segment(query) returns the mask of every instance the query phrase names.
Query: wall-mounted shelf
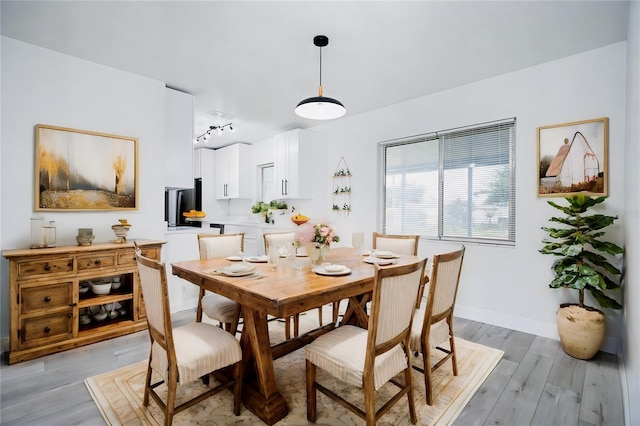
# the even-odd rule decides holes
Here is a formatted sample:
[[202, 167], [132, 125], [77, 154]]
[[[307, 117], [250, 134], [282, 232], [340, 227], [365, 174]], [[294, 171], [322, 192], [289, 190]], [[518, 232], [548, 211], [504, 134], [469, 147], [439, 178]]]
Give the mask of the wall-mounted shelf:
[[352, 191], [351, 180], [352, 175], [343, 156], [339, 162], [333, 175], [333, 182], [332, 197], [333, 201], [331, 210], [338, 214], [347, 215], [352, 211], [351, 198]]

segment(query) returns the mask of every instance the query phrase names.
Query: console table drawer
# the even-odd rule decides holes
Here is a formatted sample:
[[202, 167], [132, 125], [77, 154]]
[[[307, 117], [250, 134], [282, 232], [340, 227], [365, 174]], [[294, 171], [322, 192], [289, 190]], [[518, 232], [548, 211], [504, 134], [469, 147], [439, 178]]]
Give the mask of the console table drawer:
[[21, 342], [25, 347], [30, 346], [37, 346], [47, 342], [67, 339], [72, 337], [72, 314], [70, 309], [68, 312], [40, 316], [32, 318], [26, 318], [22, 320], [20, 336]]
[[110, 253], [108, 254], [104, 254], [89, 256], [82, 256], [77, 258], [78, 264], [78, 272], [84, 271], [107, 268], [114, 268], [116, 263], [115, 260], [115, 253]]
[[22, 261], [18, 262], [18, 278], [22, 279], [34, 277], [40, 275], [46, 275], [70, 273], [74, 271], [74, 266], [73, 257], [69, 256], [70, 257], [61, 257], [45, 259]]
[[20, 291], [20, 305], [22, 314], [27, 314], [35, 312], [42, 311], [63, 307], [69, 307], [73, 302], [73, 281], [67, 281], [59, 283], [47, 285], [29, 286], [21, 286]]

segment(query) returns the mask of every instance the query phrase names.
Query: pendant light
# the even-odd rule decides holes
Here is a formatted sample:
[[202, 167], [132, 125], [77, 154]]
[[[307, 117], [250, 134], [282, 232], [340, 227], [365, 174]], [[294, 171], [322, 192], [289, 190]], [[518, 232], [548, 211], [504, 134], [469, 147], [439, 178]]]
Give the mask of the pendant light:
[[324, 120], [332, 119], [341, 117], [346, 113], [346, 109], [341, 102], [335, 99], [322, 96], [322, 47], [326, 47], [329, 42], [328, 37], [323, 35], [318, 35], [313, 38], [314, 45], [320, 48], [320, 83], [317, 97], [311, 97], [303, 100], [295, 107], [295, 112], [298, 116], [309, 119]]

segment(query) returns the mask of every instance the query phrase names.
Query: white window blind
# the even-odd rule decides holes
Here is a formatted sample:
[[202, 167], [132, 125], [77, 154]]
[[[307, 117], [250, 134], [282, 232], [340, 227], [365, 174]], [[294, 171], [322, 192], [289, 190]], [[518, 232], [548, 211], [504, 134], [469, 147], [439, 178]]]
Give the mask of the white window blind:
[[435, 133], [382, 144], [383, 171], [384, 175], [382, 227], [383, 232], [397, 234], [415, 234], [432, 238], [469, 241], [481, 241], [511, 244], [515, 242], [515, 142], [514, 133], [515, 119], [501, 121]]

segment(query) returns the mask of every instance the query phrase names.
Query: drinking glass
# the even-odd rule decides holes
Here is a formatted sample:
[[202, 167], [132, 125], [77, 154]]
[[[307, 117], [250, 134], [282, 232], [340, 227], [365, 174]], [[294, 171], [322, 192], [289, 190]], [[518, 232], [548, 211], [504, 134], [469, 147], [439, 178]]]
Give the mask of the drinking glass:
[[364, 233], [362, 232], [354, 232], [352, 235], [352, 243], [353, 247], [357, 249], [360, 254], [362, 252], [362, 248], [364, 244]]
[[269, 250], [267, 255], [268, 259], [268, 264], [271, 268], [274, 272], [275, 271], [279, 264], [280, 260], [280, 254], [279, 250], [275, 247], [271, 247]]

